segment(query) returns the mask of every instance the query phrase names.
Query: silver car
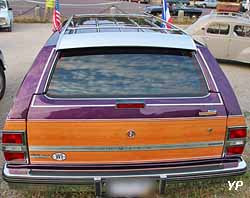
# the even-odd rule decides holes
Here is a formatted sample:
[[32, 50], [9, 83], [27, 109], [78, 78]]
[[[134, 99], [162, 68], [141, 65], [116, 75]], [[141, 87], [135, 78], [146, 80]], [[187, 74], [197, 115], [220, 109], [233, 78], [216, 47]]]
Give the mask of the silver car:
[[13, 23], [13, 14], [12, 7], [11, 9], [7, 0], [0, 0], [0, 28], [2, 28], [6, 29], [10, 32], [12, 31]]
[[217, 4], [217, 0], [206, 0], [202, 1], [196, 1], [194, 5], [197, 7], [210, 8], [216, 8]]
[[250, 63], [250, 20], [249, 16], [245, 15], [229, 13], [211, 13], [211, 14], [199, 18], [197, 22], [188, 27], [186, 31], [193, 36], [194, 39], [202, 43], [206, 44], [209, 49], [212, 53], [217, 59], [234, 61], [246, 63]]

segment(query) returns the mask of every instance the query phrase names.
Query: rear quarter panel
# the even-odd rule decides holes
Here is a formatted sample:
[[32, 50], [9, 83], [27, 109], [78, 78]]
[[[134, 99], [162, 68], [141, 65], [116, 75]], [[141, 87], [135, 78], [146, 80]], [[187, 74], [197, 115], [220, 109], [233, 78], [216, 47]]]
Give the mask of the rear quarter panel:
[[203, 60], [203, 64], [207, 65], [209, 68], [214, 77], [218, 90], [221, 94], [228, 116], [242, 116], [242, 114], [238, 101], [234, 92], [228, 80], [220, 67], [218, 63], [210, 52], [206, 47], [200, 46], [198, 49], [199, 53]]

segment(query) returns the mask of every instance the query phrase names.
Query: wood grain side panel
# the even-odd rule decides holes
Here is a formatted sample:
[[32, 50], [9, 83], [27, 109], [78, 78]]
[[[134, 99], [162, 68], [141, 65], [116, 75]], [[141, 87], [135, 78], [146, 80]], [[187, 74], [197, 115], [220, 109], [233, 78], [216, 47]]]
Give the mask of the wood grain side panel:
[[16, 121], [18, 120], [6, 120], [3, 130], [11, 130], [9, 131], [14, 130], [16, 130], [21, 131], [19, 130], [25, 131], [26, 129], [26, 121], [24, 120]]
[[228, 118], [227, 125], [228, 127], [241, 126], [247, 126], [246, 123], [246, 121], [244, 116], [229, 116]]
[[[84, 121], [50, 121], [29, 121], [27, 127], [29, 145], [34, 146], [90, 146], [99, 145], [103, 146], [108, 145], [117, 145], [121, 146], [124, 145], [167, 144], [202, 142], [224, 140], [226, 128], [226, 117], [218, 117], [220, 118], [200, 119], [180, 119], [176, 120], [172, 119], [166, 120], [153, 120], [133, 121], [129, 120], [123, 121], [94, 121], [90, 122]], [[129, 138], [127, 133], [129, 130], [133, 130], [137, 133], [135, 138]]]
[[78, 164], [85, 163], [133, 163], [145, 162], [174, 161], [182, 160], [199, 159], [221, 157], [223, 147], [210, 147], [208, 148], [183, 149], [173, 150], [149, 151], [120, 152], [107, 152], [109, 153], [101, 152], [64, 152], [67, 158], [63, 161], [59, 161], [53, 160], [51, 156], [57, 152], [35, 151], [30, 153], [31, 157], [33, 155], [39, 156], [38, 155], [44, 156], [48, 156], [44, 158], [30, 158], [32, 164], [41, 163], [51, 163], [55, 164], [56, 163], [61, 164], [80, 163]]

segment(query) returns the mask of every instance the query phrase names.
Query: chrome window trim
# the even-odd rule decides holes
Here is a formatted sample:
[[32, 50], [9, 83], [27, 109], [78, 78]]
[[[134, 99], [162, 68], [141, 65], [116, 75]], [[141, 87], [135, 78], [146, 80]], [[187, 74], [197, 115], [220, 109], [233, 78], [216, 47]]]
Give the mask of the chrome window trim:
[[46, 80], [46, 82], [43, 88], [43, 93], [45, 93], [44, 95], [46, 95], [46, 93], [47, 89], [49, 85], [48, 84], [53, 75], [52, 76], [52, 71], [55, 70], [56, 66], [56, 62], [58, 61], [59, 52], [57, 51], [56, 50], [56, 54], [53, 61], [48, 74]]
[[[57, 53], [52, 64], [48, 75], [46, 79], [46, 83], [44, 87], [43, 88], [43, 96], [50, 100], [54, 100], [58, 101], [59, 100], [72, 101], [77, 101], [96, 100], [135, 100], [160, 99], [158, 100], [165, 99], [201, 99], [208, 98], [211, 94], [211, 92], [209, 92], [211, 89], [208, 82], [207, 78], [201, 65], [199, 59], [198, 61], [197, 55], [198, 54], [194, 53], [193, 58], [195, 58], [204, 78], [206, 83], [206, 85], [208, 92], [207, 94], [203, 96], [191, 97], [145, 97], [137, 98], [139, 97], [132, 98], [134, 97], [126, 98], [85, 98], [56, 98], [48, 96], [46, 92], [49, 85], [49, 81], [52, 76], [52, 71], [55, 69], [57, 60], [58, 60], [58, 56], [59, 54], [57, 50]], [[161, 47], [157, 47], [155, 48], [159, 48]], [[34, 105], [33, 101], [32, 104], [33, 105]], [[117, 46], [112, 46], [115, 47]], [[47, 70], [46, 68], [45, 71]]]
[[216, 83], [213, 75], [203, 55], [204, 54], [202, 54], [200, 49], [198, 47], [198, 52], [202, 59], [209, 73], [210, 77], [211, 77], [217, 93], [218, 91], [219, 93], [218, 87]]
[[[68, 108], [85, 107], [116, 107], [116, 104], [100, 105], [35, 105], [34, 102], [31, 106], [31, 107], [42, 108]], [[222, 102], [220, 103], [199, 103], [181, 104], [151, 104], [147, 104], [144, 106], [152, 107], [169, 106], [224, 106]]]
[[205, 79], [207, 86], [208, 90], [211, 91], [211, 88], [208, 82], [207, 76], [205, 74], [204, 69], [201, 65], [201, 63], [197, 56], [197, 53], [195, 53], [195, 57], [201, 69], [203, 76]]
[[66, 100], [64, 101], [71, 100], [75, 101], [84, 100], [140, 100], [161, 99], [203, 99], [209, 97], [211, 94], [209, 91], [208, 94], [204, 96], [196, 97], [149, 97], [133, 98], [56, 98], [48, 96], [45, 93], [44, 95], [47, 99], [52, 100]]
[[54, 47], [51, 51], [51, 52], [46, 63], [40, 78], [36, 89], [35, 94], [37, 94], [40, 88], [41, 83], [43, 79], [48, 66], [50, 61], [51, 61], [53, 53], [54, 53], [56, 49]]

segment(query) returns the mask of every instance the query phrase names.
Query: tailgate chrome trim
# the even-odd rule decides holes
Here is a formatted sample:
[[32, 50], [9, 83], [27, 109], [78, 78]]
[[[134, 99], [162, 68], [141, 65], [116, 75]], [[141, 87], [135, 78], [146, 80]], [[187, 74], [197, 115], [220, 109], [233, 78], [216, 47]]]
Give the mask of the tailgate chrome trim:
[[181, 149], [200, 148], [213, 147], [222, 146], [224, 145], [224, 141], [212, 141], [210, 142], [199, 142], [180, 144], [165, 144], [147, 145], [143, 145], [123, 146], [29, 146], [29, 151], [58, 151], [77, 152], [103, 152], [124, 151], [141, 151], [160, 150]]

